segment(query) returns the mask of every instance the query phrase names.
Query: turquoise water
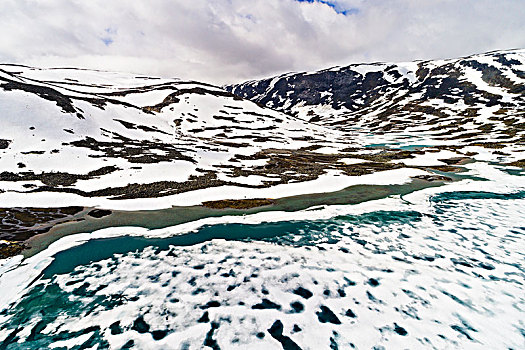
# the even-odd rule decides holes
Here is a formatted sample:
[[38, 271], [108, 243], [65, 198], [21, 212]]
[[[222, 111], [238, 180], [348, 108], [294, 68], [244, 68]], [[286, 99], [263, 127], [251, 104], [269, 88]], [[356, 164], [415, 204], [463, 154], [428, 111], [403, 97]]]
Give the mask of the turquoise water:
[[510, 193], [498, 193], [475, 191], [463, 191], [461, 192], [445, 192], [431, 197], [430, 200], [433, 202], [443, 202], [459, 200], [487, 199], [512, 200], [525, 199], [525, 191], [521, 191]]
[[[275, 333], [267, 330], [283, 324], [285, 335], [297, 345], [315, 344], [320, 334], [326, 334], [327, 349], [371, 342], [378, 346], [394, 344], [398, 336], [413, 347], [427, 337], [423, 347], [466, 347], [495, 340], [513, 347], [524, 339], [522, 286], [525, 282], [522, 250], [525, 231], [525, 191], [509, 193], [475, 192], [445, 192], [431, 197], [425, 210], [385, 210], [368, 212], [358, 215], [341, 215], [331, 219], [253, 224], [226, 224], [201, 227], [197, 232], [163, 239], [150, 239], [128, 236], [90, 241], [57, 254], [42, 276], [14, 306], [0, 313], [4, 320], [0, 327], [0, 349], [42, 349], [58, 343], [63, 349], [150, 348], [226, 348], [266, 342], [275, 348]], [[501, 340], [479, 318], [489, 317], [500, 326]], [[356, 322], [370, 335], [361, 338]], [[271, 315], [269, 325], [266, 320], [259, 315]], [[188, 329], [192, 335], [177, 335]]]
[[[199, 206], [187, 207], [175, 207], [157, 210], [139, 211], [114, 211], [111, 215], [98, 219], [89, 219], [62, 226], [55, 227], [53, 234], [34, 237], [31, 243], [33, 248], [24, 252], [27, 257], [32, 256], [56, 240], [64, 236], [77, 233], [91, 232], [109, 227], [130, 226], [142, 227], [150, 229], [157, 229], [169, 227], [210, 217], [250, 215], [261, 212], [276, 211], [294, 212], [314, 207], [329, 205], [344, 205], [355, 204], [377, 199], [385, 198], [392, 195], [405, 195], [429, 187], [443, 186], [439, 181], [430, 183], [420, 180], [415, 180], [408, 183], [397, 185], [354, 185], [339, 191], [324, 193], [316, 193], [276, 199], [272, 206], [257, 207], [245, 210], [229, 209], [210, 209]], [[459, 174], [441, 173], [456, 180], [467, 179], [476, 179], [472, 176]]]
[[423, 148], [433, 147], [435, 146], [430, 145], [418, 144], [414, 145], [398, 146], [402, 143], [396, 142], [392, 143], [380, 143], [365, 145], [366, 148], [390, 148], [395, 149], [406, 150], [411, 151]]
[[[76, 266], [109, 258], [115, 254], [121, 254], [143, 249], [150, 246], [166, 249], [173, 245], [178, 246], [190, 246], [216, 239], [241, 240], [247, 241], [258, 240], [273, 242], [280, 244], [303, 245], [313, 245], [322, 242], [334, 243], [338, 241], [342, 233], [340, 228], [347, 228], [350, 224], [352, 229], [368, 225], [374, 225], [380, 227], [398, 224], [410, 224], [421, 220], [422, 214], [415, 211], [378, 211], [359, 215], [351, 215], [339, 216], [329, 220], [309, 221], [294, 221], [254, 224], [225, 224], [201, 227], [197, 232], [163, 239], [152, 239], [128, 236], [107, 239], [93, 240], [55, 255], [55, 259], [44, 272], [44, 276], [49, 278], [56, 274], [70, 273]], [[448, 207], [450, 201], [480, 199], [493, 199], [508, 200], [525, 199], [525, 191], [504, 194], [487, 192], [446, 192], [430, 197], [431, 202], [442, 203], [435, 207], [438, 212], [444, 207]], [[293, 241], [288, 238], [292, 236], [298, 237], [301, 239]]]
[[[44, 271], [44, 276], [49, 278], [56, 274], [70, 273], [76, 266], [109, 258], [115, 254], [121, 254], [141, 250], [150, 246], [165, 250], [172, 246], [190, 246], [216, 239], [251, 241], [261, 240], [281, 244], [288, 244], [301, 246], [306, 245], [313, 245], [323, 242], [334, 243], [338, 241], [341, 233], [340, 228], [345, 227], [349, 224], [358, 227], [365, 225], [377, 225], [381, 227], [396, 224], [404, 224], [419, 220], [422, 214], [415, 212], [378, 211], [361, 215], [354, 215], [340, 216], [330, 220], [308, 221], [291, 221], [271, 223], [251, 224], [225, 224], [201, 227], [198, 232], [160, 239], [150, 239], [142, 237], [126, 236], [114, 238], [95, 240], [91, 240], [81, 245], [56, 254], [55, 259]], [[293, 236], [301, 239], [293, 241], [288, 238]]]

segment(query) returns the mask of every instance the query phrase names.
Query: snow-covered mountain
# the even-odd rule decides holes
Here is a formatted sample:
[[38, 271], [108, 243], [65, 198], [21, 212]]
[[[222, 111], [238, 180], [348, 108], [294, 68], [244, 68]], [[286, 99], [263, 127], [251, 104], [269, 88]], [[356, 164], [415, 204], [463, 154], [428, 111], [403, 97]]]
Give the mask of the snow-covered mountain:
[[344, 130], [356, 128], [365, 128], [374, 133], [404, 131], [427, 132], [434, 135], [436, 139], [456, 139], [466, 141], [476, 141], [491, 138], [508, 141], [524, 141], [523, 134], [525, 126], [525, 50], [507, 50], [487, 53], [456, 59], [402, 63], [386, 63], [356, 64], [313, 72], [291, 73], [268, 79], [227, 86], [228, 91], [270, 108], [286, 112], [311, 122]]
[[[0, 207], [53, 206], [77, 205], [114, 207], [115, 200], [151, 199], [170, 196], [169, 200], [136, 204], [135, 208], [198, 204], [205, 200], [278, 197], [305, 193], [335, 191], [356, 183], [370, 183], [360, 175], [410, 168], [409, 176], [418, 176], [468, 157], [509, 163], [521, 160], [513, 147], [525, 141], [525, 50], [512, 50], [472, 56], [460, 59], [393, 64], [359, 64], [308, 73], [286, 74], [279, 77], [222, 88], [203, 83], [70, 68], [42, 69], [18, 65], [0, 65]], [[422, 145], [430, 148], [414, 152], [403, 149], [402, 140], [407, 146]], [[379, 145], [398, 145], [387, 151], [369, 146]], [[471, 147], [493, 148], [490, 156]]]
[[73, 69], [41, 69], [23, 66], [0, 65], [0, 106], [1, 110], [0, 147], [0, 200], [4, 206], [20, 193], [60, 192], [83, 197], [110, 197], [114, 199], [156, 197], [205, 188], [229, 185], [258, 188], [312, 177], [311, 174], [295, 172], [291, 168], [286, 175], [276, 167], [277, 171], [265, 170], [263, 176], [259, 175], [270, 154], [279, 154], [324, 142], [332, 144], [340, 133], [257, 105], [214, 86], [190, 81], [144, 77], [115, 73]]

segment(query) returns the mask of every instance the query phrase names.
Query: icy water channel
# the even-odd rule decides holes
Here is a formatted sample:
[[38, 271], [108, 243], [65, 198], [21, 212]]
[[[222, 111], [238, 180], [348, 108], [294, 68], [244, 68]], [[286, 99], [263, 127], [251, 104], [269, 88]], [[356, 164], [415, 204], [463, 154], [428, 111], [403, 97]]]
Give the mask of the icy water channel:
[[[432, 189], [425, 194], [417, 192], [403, 198], [393, 197], [360, 204], [360, 208], [339, 216], [346, 206], [341, 206], [328, 218], [319, 218], [319, 214], [333, 207], [308, 211], [312, 218], [273, 222], [206, 225], [194, 232], [163, 239], [151, 239], [128, 236], [90, 241], [56, 254], [54, 260], [18, 301], [0, 313], [0, 349], [203, 349], [399, 349], [404, 348], [523, 349], [525, 345], [525, 243], [525, 187], [506, 190], [502, 183], [477, 181], [463, 190]], [[506, 173], [500, 182], [523, 178]]]

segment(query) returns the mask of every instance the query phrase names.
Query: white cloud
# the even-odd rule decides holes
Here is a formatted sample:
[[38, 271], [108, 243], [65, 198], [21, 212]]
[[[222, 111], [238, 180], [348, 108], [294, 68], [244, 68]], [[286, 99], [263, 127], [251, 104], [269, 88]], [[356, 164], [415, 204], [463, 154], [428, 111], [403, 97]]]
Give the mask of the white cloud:
[[[336, 9], [317, 1], [311, 3], [292, 0], [160, 0], [139, 1], [119, 0], [1, 0], [0, 5], [0, 62], [6, 62], [48, 66], [78, 66], [184, 78], [218, 83], [233, 82], [289, 71], [317, 69], [339, 64], [347, 64], [364, 61], [402, 61], [418, 59], [453, 57], [496, 49], [525, 47], [524, 0], [339, 0], [329, 1]], [[339, 12], [349, 10], [346, 16]]]

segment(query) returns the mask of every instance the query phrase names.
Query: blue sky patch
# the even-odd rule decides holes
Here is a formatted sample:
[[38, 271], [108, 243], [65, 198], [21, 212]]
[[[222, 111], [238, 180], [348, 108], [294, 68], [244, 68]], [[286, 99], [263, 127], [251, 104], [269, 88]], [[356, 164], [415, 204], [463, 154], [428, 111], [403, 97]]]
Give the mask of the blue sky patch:
[[115, 40], [111, 37], [117, 34], [117, 29], [110, 27], [108, 27], [104, 29], [104, 31], [106, 34], [105, 36], [100, 38], [101, 40], [106, 46], [110, 46], [114, 41]]
[[113, 43], [113, 39], [109, 37], [103, 37], [105, 38], [101, 38], [102, 42], [107, 46], [111, 45]]
[[338, 1], [318, 0], [297, 0], [295, 1], [302, 2], [312, 3], [316, 2], [321, 3], [330, 7], [337, 13], [340, 14], [345, 15], [345, 16], [359, 13], [359, 9], [357, 8], [346, 8], [341, 5], [336, 2]]

